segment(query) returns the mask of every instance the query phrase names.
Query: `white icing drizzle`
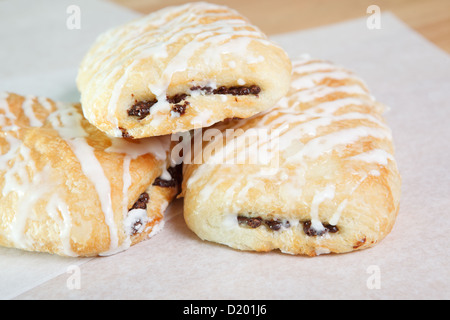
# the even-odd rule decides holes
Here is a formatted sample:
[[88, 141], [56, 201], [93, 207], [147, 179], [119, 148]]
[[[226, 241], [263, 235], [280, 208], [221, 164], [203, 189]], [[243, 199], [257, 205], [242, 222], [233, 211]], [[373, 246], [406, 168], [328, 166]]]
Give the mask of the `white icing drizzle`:
[[9, 135], [8, 134], [5, 138], [9, 145], [9, 150], [5, 153], [0, 156], [0, 170], [5, 171], [7, 170], [9, 165], [9, 161], [15, 158], [19, 149], [20, 148], [22, 143], [21, 140]]
[[115, 129], [114, 136], [118, 137], [122, 137], [122, 133], [119, 127], [117, 118], [115, 115], [117, 108], [117, 102], [119, 99], [121, 94], [121, 90], [128, 79], [128, 74], [130, 71], [139, 60], [136, 60], [127, 68], [121, 78], [116, 83], [109, 102], [108, 107], [108, 111], [107, 116], [109, 121], [113, 124]]
[[126, 218], [128, 214], [128, 192], [130, 185], [131, 187], [132, 180], [130, 172], [130, 164], [132, 159], [131, 156], [127, 155], [124, 157], [123, 166], [123, 175], [122, 204], [122, 214], [124, 218]]
[[338, 223], [340, 218], [343, 211], [346, 207], [348, 202], [348, 199], [346, 199], [340, 203], [336, 211], [333, 215], [329, 222], [329, 224], [334, 226]]
[[[10, 230], [8, 237], [11, 242], [16, 246], [20, 248], [28, 248], [33, 245], [32, 241], [25, 234], [28, 217], [34, 213], [33, 207], [40, 197], [49, 192], [53, 187], [49, 182], [47, 177], [50, 173], [50, 166], [45, 166], [39, 173], [31, 156], [31, 150], [10, 132], [18, 130], [18, 126], [14, 124], [16, 117], [11, 111], [8, 102], [9, 94], [4, 92], [0, 94], [0, 108], [3, 112], [0, 116], [0, 123], [4, 135], [3, 137], [9, 145], [8, 151], [2, 150], [0, 157], [0, 170], [4, 171], [4, 184], [1, 191], [3, 197], [7, 197], [12, 191], [18, 199], [16, 209], [16, 214], [9, 226]], [[28, 96], [23, 106], [26, 110], [30, 121], [30, 125], [37, 124], [38, 121], [35, 116], [32, 108], [33, 98]], [[7, 121], [12, 122], [7, 126], [5, 126]]]
[[370, 173], [364, 174], [364, 175], [353, 187], [349, 193], [346, 199], [343, 200], [339, 205], [336, 211], [333, 215], [329, 222], [330, 225], [337, 225], [338, 222], [343, 211], [346, 207], [348, 203], [349, 200], [353, 194], [370, 175], [374, 176], [378, 176], [379, 172], [376, 170], [372, 170], [368, 172]]
[[4, 131], [14, 131], [18, 129], [18, 126], [12, 124], [8, 126], [6, 126], [6, 121], [9, 120], [9, 122], [14, 122], [12, 121], [16, 120], [16, 116], [11, 112], [7, 99], [9, 95], [5, 92], [0, 92], [0, 108], [3, 112], [0, 116], [0, 126], [3, 132]]
[[128, 216], [127, 217], [124, 221], [124, 227], [128, 234], [128, 236], [132, 236], [132, 232], [135, 222], [140, 220], [142, 224], [138, 230], [135, 231], [140, 234], [144, 230], [146, 223], [150, 222], [147, 216], [147, 210], [143, 209], [133, 209], [128, 212]]
[[162, 136], [160, 137], [154, 137], [141, 139], [134, 141], [129, 141], [125, 139], [119, 138], [110, 138], [112, 143], [110, 147], [105, 150], [105, 151], [113, 153], [122, 153], [128, 155], [133, 159], [135, 159], [141, 156], [152, 153], [158, 160], [166, 160], [168, 154], [170, 142], [170, 136]]
[[34, 112], [33, 106], [35, 102], [36, 98], [37, 97], [31, 96], [27, 96], [24, 101], [22, 105], [22, 108], [24, 113], [27, 117], [29, 119], [29, 123], [31, 127], [38, 127], [42, 126], [42, 122], [38, 119], [37, 118]]
[[[42, 196], [50, 191], [52, 186], [48, 182], [47, 177], [50, 173], [50, 167], [46, 166], [42, 170], [38, 172], [30, 155], [31, 150], [22, 144], [18, 147], [14, 163], [6, 172], [4, 176], [5, 181], [2, 191], [3, 198], [12, 192], [16, 194], [19, 200], [17, 203], [16, 213], [10, 227], [9, 237], [16, 247], [25, 249], [33, 246], [32, 240], [25, 236], [27, 219], [34, 213], [33, 207]], [[29, 169], [33, 172], [30, 179]]]
[[49, 120], [52, 124], [55, 130], [57, 130], [62, 138], [68, 143], [78, 160], [81, 166], [83, 172], [93, 185], [99, 197], [101, 208], [105, 216], [105, 222], [109, 228], [110, 240], [110, 250], [114, 250], [118, 247], [119, 243], [117, 228], [114, 218], [114, 214], [111, 197], [111, 186], [109, 181], [104, 172], [103, 168], [95, 155], [94, 150], [87, 142], [84, 138], [88, 135], [81, 125], [82, 115], [75, 110], [71, 105], [66, 105], [58, 104], [58, 110], [49, 116]]
[[385, 166], [388, 164], [388, 160], [392, 160], [393, 162], [394, 158], [393, 155], [389, 154], [389, 153], [382, 149], [374, 149], [354, 156], [348, 159], [359, 161], [362, 161], [370, 163], [376, 163]]
[[65, 255], [74, 257], [78, 255], [72, 250], [71, 245], [70, 238], [71, 240], [72, 219], [69, 208], [66, 202], [61, 199], [57, 193], [54, 193], [47, 204], [46, 209], [49, 216], [56, 222], [59, 227], [59, 234], [62, 244], [62, 251]]
[[305, 76], [296, 79], [291, 82], [291, 87], [295, 89], [302, 89], [311, 88], [315, 86], [319, 83], [326, 79], [333, 79], [338, 80], [349, 79], [353, 78], [354, 79], [358, 79], [350, 74], [349, 72], [341, 71], [336, 71], [332, 72], [321, 72], [309, 74]]
[[320, 192], [316, 192], [316, 193], [312, 201], [310, 213], [311, 223], [311, 228], [319, 232], [324, 231], [324, 227], [321, 222], [319, 216], [319, 208], [320, 204], [326, 200], [332, 200], [335, 196], [336, 185], [328, 184], [324, 190]]
[[298, 162], [302, 160], [306, 157], [310, 159], [315, 159], [325, 153], [333, 150], [340, 145], [347, 145], [355, 143], [361, 138], [370, 136], [382, 139], [391, 139], [390, 133], [378, 128], [366, 127], [356, 127], [354, 128], [346, 129], [336, 132], [331, 133], [325, 136], [319, 137], [308, 142], [297, 154], [290, 157], [287, 161], [291, 163], [294, 162]]
[[117, 227], [114, 218], [114, 212], [112, 207], [111, 192], [111, 186], [109, 181], [104, 172], [103, 168], [95, 155], [93, 147], [89, 146], [85, 140], [81, 138], [76, 138], [67, 142], [71, 146], [73, 151], [79, 160], [84, 174], [87, 176], [94, 185], [100, 200], [102, 210], [105, 216], [105, 222], [109, 228], [110, 234], [110, 250], [117, 248], [119, 241], [117, 233]]
[[331, 63], [322, 61], [316, 62], [310, 62], [306, 64], [297, 62], [296, 63], [295, 72], [298, 74], [308, 73], [320, 71], [338, 70], [342, 70], [344, 69], [339, 69], [335, 65]]
[[43, 97], [37, 97], [37, 100], [41, 106], [42, 105], [47, 111], [52, 111], [53, 107], [49, 100], [47, 98]]

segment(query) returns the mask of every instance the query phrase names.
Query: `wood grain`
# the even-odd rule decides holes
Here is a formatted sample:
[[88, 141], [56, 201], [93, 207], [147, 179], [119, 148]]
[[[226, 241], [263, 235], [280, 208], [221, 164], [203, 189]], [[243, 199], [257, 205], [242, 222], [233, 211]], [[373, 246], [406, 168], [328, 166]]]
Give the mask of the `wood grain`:
[[[212, 0], [208, 2], [226, 5], [237, 10], [268, 35], [317, 27], [352, 19], [367, 16], [367, 8], [371, 5], [378, 5], [382, 11], [390, 11], [419, 33], [444, 50], [450, 53], [450, 0], [338, 0], [226, 0]], [[170, 5], [177, 5], [189, 2], [180, 0], [109, 0], [118, 4], [142, 13], [146, 14]]]

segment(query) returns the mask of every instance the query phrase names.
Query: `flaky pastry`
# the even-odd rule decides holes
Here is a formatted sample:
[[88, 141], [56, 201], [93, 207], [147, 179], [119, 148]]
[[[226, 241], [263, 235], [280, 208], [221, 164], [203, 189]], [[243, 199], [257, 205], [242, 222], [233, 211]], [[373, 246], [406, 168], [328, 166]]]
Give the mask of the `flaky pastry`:
[[245, 120], [230, 120], [203, 131], [202, 161], [192, 161], [194, 157], [186, 158], [183, 186], [185, 220], [189, 228], [202, 239], [224, 244], [240, 250], [268, 251], [279, 248], [283, 253], [313, 255], [327, 253], [342, 253], [371, 247], [385, 237], [392, 229], [398, 212], [401, 180], [395, 160], [391, 132], [382, 116], [384, 107], [372, 97], [363, 81], [352, 73], [331, 63], [302, 56], [293, 62], [293, 77], [289, 93], [273, 109]]
[[77, 79], [84, 114], [89, 121], [101, 130], [114, 137], [140, 138], [181, 132], [214, 124], [227, 118], [246, 118], [271, 107], [288, 91], [292, 64], [283, 49], [269, 41], [263, 33], [235, 11], [223, 6], [199, 2], [165, 8], [149, 15], [108, 31], [100, 35], [81, 63]]
[[[149, 237], [161, 228], [164, 210], [177, 192], [175, 184], [167, 184], [172, 179], [168, 165], [170, 139], [159, 137], [133, 141], [109, 137], [94, 127], [83, 117], [80, 105], [58, 103], [46, 98], [20, 95], [0, 92], [0, 245], [32, 251], [45, 252], [66, 256], [89, 256], [113, 254]], [[165, 186], [160, 181], [166, 181]]]

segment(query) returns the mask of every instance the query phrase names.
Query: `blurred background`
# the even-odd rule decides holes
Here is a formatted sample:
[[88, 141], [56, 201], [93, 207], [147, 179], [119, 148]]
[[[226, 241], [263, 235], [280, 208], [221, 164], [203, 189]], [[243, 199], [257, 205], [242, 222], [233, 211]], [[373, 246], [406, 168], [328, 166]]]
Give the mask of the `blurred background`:
[[[393, 13], [410, 27], [444, 50], [450, 53], [450, 0], [338, 0], [215, 0], [209, 2], [226, 5], [237, 10], [263, 31], [269, 35], [312, 28], [370, 15], [367, 11], [368, 6], [375, 5], [380, 7], [382, 13], [388, 11]], [[108, 0], [145, 14], [170, 5], [177, 5], [193, 1], [173, 0]]]

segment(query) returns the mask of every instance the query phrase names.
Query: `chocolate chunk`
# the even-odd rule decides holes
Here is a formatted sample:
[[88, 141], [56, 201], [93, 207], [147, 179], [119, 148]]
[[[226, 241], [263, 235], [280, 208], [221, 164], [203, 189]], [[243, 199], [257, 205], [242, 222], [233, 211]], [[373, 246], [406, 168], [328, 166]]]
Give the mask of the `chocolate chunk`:
[[[258, 94], [260, 91], [259, 87], [257, 86], [248, 87], [242, 86], [235, 86], [227, 88], [227, 87], [222, 86], [218, 88], [214, 90], [213, 89], [213, 94], [228, 94], [236, 96], [254, 94]], [[252, 87], [256, 87], [253, 91], [258, 93], [252, 93]], [[258, 87], [259, 91], [255, 89]]]
[[264, 220], [264, 223], [272, 230], [277, 231], [281, 229], [282, 225], [281, 221], [273, 220]]
[[291, 227], [289, 221], [283, 221], [275, 219], [263, 219], [259, 217], [255, 218], [252, 218], [243, 216], [239, 216], [237, 217], [239, 224], [246, 225], [252, 228], [256, 228], [264, 224], [269, 228], [274, 231], [278, 231], [279, 230], [283, 227], [287, 228]]
[[257, 85], [253, 85], [249, 87], [243, 86], [233, 86], [231, 87], [221, 86], [215, 89], [211, 89], [213, 88], [206, 86], [202, 87], [200, 86], [196, 86], [190, 87], [191, 91], [202, 91], [206, 94], [221, 94], [225, 95], [227, 94], [236, 96], [247, 95], [257, 95], [261, 92], [261, 88]]
[[120, 129], [122, 133], [122, 137], [125, 138], [129, 138], [133, 139], [133, 137], [128, 133], [126, 129], [119, 127], [119, 129]]
[[166, 188], [171, 187], [175, 187], [177, 185], [175, 181], [176, 180], [165, 180], [159, 177], [158, 178], [157, 177], [153, 183], [153, 186], [157, 186]]
[[256, 85], [252, 85], [250, 88], [250, 93], [254, 95], [258, 95], [261, 91], [261, 88], [260, 87]]
[[240, 88], [238, 92], [239, 92], [239, 95], [247, 95], [251, 94], [251, 90], [250, 89], [246, 87], [241, 87], [243, 88]]
[[238, 87], [231, 87], [228, 89], [228, 93], [235, 96], [240, 95], [241, 89]]
[[171, 97], [167, 97], [167, 101], [172, 104], [177, 104], [184, 100], [188, 97], [188, 95], [184, 93], [181, 93]]
[[183, 105], [179, 104], [174, 105], [171, 112], [178, 113], [180, 116], [185, 114], [187, 106], [188, 106], [191, 104], [187, 101], [185, 101]]
[[324, 229], [319, 231], [315, 230], [311, 225], [311, 221], [307, 221], [303, 222], [303, 229], [306, 235], [311, 236], [321, 236], [328, 232], [331, 233], [335, 233], [339, 231], [338, 227], [336, 226], [331, 225], [327, 223], [323, 224]]
[[213, 94], [227, 94], [228, 91], [226, 87], [224, 86], [222, 86], [218, 88], [214, 90], [213, 89]]
[[204, 86], [205, 87], [199, 86], [194, 86], [189, 89], [192, 91], [202, 91], [206, 93], [207, 94], [212, 94], [213, 92], [213, 91], [212, 87]]
[[239, 216], [237, 217], [239, 225], [240, 224], [244, 224], [252, 228], [256, 228], [260, 226], [261, 225], [263, 220], [260, 217], [254, 218]]
[[145, 193], [142, 193], [132, 207], [132, 209], [145, 209], [147, 208], [147, 204], [149, 200], [149, 196], [148, 193], [144, 192]]
[[165, 187], [165, 188], [170, 187], [175, 187], [179, 185], [180, 182], [181, 184], [182, 178], [182, 166], [181, 164], [176, 166], [168, 168], [167, 170], [171, 176], [171, 180], [165, 180], [160, 177], [156, 178], [154, 182], [153, 183], [154, 186]]
[[334, 226], [329, 224], [325, 224], [324, 226], [330, 234], [331, 233], [336, 233], [340, 230], [336, 227], [338, 226]]
[[140, 101], [135, 103], [132, 107], [127, 110], [128, 115], [131, 116], [135, 116], [139, 118], [139, 120], [141, 120], [148, 116], [150, 114], [150, 110], [152, 106], [158, 102], [157, 100], [153, 100], [151, 101]]
[[173, 177], [171, 178], [177, 182], [175, 183], [181, 183], [183, 178], [182, 173], [182, 171], [183, 165], [181, 164], [174, 166], [167, 169], [170, 174]]
[[[159, 101], [155, 100], [148, 101], [138, 101], [131, 107], [127, 111], [128, 115], [137, 117], [141, 120], [148, 116], [150, 112], [151, 107]], [[177, 113], [184, 114], [186, 107], [190, 104], [186, 101], [184, 105], [180, 105], [178, 104], [189, 96], [187, 94], [181, 93], [170, 97], [166, 97], [168, 102], [176, 105], [175, 108]]]

